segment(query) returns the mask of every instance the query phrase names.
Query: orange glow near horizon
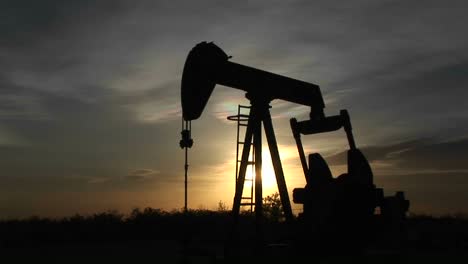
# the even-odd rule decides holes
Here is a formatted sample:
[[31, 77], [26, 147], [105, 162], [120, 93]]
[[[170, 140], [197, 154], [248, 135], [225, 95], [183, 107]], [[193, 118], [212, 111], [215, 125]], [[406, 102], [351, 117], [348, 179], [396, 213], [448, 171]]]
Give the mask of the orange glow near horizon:
[[[194, 175], [190, 176], [189, 191], [189, 206], [194, 209], [203, 208], [216, 209], [220, 201], [224, 203], [228, 208], [231, 208], [235, 190], [235, 183], [234, 179], [235, 169], [235, 152], [223, 162], [212, 166], [206, 166], [198, 168]], [[288, 192], [292, 200], [292, 189], [304, 187], [306, 182], [295, 145], [279, 145], [280, 156]], [[263, 197], [279, 192], [268, 146], [265, 144], [262, 149], [262, 175]], [[250, 180], [254, 174], [253, 167], [249, 165], [246, 174], [246, 180], [243, 191], [243, 197], [250, 197], [251, 193], [252, 183]], [[346, 171], [346, 165], [341, 166], [330, 166], [332, 173], [335, 177]], [[291, 200], [291, 203], [296, 213], [302, 210], [302, 206], [293, 204]], [[315, 149], [316, 152], [321, 152], [319, 149]], [[306, 150], [307, 154], [312, 150]], [[242, 202], [249, 202], [246, 199]]]
[[[270, 150], [266, 147], [262, 147], [262, 177], [263, 197], [270, 195], [278, 191], [276, 176], [272, 162], [271, 157]], [[283, 146], [282, 145], [280, 153], [280, 157], [282, 162], [284, 175], [288, 184], [290, 179], [289, 175], [296, 174], [297, 172], [296, 166], [288, 166], [291, 160], [292, 159], [296, 158], [295, 153], [297, 152], [295, 148], [291, 148]], [[254, 167], [249, 165], [247, 170], [246, 177], [246, 181], [244, 187], [244, 196], [250, 194], [252, 183], [249, 179], [254, 179], [255, 176]]]

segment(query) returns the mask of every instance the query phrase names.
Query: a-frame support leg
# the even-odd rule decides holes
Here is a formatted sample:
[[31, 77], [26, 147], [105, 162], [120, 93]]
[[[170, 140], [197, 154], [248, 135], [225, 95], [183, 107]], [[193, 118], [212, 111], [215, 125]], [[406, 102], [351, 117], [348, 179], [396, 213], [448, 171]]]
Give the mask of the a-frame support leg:
[[263, 120], [265, 131], [266, 136], [268, 143], [274, 169], [277, 183], [282, 204], [285, 216], [287, 221], [290, 222], [293, 220], [293, 216], [290, 202], [283, 170], [280, 158], [279, 152], [275, 135], [272, 123], [270, 112], [267, 110]]

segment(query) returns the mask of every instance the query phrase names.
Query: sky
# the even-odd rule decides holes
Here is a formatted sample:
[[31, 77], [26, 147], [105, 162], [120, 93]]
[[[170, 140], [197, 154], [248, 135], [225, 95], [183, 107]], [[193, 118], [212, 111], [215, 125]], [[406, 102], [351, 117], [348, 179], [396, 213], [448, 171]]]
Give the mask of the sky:
[[[346, 108], [350, 113], [357, 145], [370, 161], [376, 185], [384, 188], [387, 195], [403, 189], [411, 202], [410, 212], [434, 214], [468, 213], [468, 109], [466, 105], [468, 77], [467, 1], [405, 1], [401, 0], [311, 1], [206, 1], [113, 1], [2, 0], [0, 7], [0, 218], [26, 217], [32, 215], [55, 217], [115, 210], [126, 212], [136, 207], [151, 207], [171, 210], [183, 207], [184, 152], [179, 148], [181, 122], [180, 83], [185, 59], [191, 48], [201, 41], [213, 41], [232, 57], [231, 61], [320, 85], [326, 105], [326, 114], [333, 115]], [[195, 209], [216, 209], [220, 201], [230, 208], [234, 193], [236, 125], [225, 118], [236, 113], [238, 104], [249, 105], [241, 91], [217, 85], [201, 118], [192, 122], [194, 145], [189, 152], [189, 207]], [[290, 118], [306, 119], [308, 111], [306, 107], [275, 99], [271, 110], [289, 192], [305, 184], [289, 123]], [[326, 158], [335, 176], [346, 171], [346, 136], [341, 132], [303, 137], [306, 153], [319, 152]], [[265, 150], [265, 195], [277, 191]]]

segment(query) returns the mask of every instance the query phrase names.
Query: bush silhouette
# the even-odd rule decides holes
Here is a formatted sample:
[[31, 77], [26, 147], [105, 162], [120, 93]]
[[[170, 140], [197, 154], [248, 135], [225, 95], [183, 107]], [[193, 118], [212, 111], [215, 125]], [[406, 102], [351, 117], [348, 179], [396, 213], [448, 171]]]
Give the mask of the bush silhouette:
[[[215, 211], [203, 210], [189, 210], [186, 214], [181, 210], [175, 210], [168, 212], [160, 209], [148, 208], [141, 209], [135, 208], [130, 214], [125, 215], [115, 211], [107, 211], [86, 216], [77, 214], [72, 216], [60, 219], [51, 219], [36, 217], [21, 219], [0, 221], [0, 248], [35, 248], [39, 246], [56, 245], [107, 245], [117, 243], [134, 243], [134, 241], [141, 241], [145, 244], [149, 241], [180, 241], [188, 235], [192, 244], [203, 245], [220, 245], [224, 243], [231, 219], [230, 211], [224, 210]], [[407, 226], [409, 233], [408, 247], [419, 250], [454, 250], [464, 252], [468, 250], [468, 219], [462, 215], [455, 215], [440, 217], [434, 217], [426, 215], [409, 215]], [[273, 194], [264, 198], [265, 204], [265, 233], [269, 241], [281, 241], [282, 237], [286, 237], [291, 231], [285, 223], [278, 194]], [[246, 234], [254, 233], [253, 214], [240, 214], [240, 230]]]
[[284, 216], [283, 209], [279, 193], [277, 192], [264, 198], [263, 197], [264, 203], [263, 207], [265, 218], [268, 220], [274, 222], [279, 222], [284, 220]]

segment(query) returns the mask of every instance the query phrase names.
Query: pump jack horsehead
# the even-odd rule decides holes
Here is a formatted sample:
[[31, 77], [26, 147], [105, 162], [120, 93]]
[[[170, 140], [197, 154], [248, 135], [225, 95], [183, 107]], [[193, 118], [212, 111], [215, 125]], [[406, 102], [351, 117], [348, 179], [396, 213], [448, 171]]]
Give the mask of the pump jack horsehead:
[[[262, 177], [261, 173], [262, 123], [270, 151], [284, 215], [287, 221], [291, 222], [295, 220], [292, 210], [269, 109], [271, 100], [279, 99], [310, 107], [310, 119], [302, 121], [291, 118], [291, 127], [297, 146], [306, 182], [306, 187], [293, 189], [293, 202], [303, 205], [303, 212], [296, 218], [309, 229], [338, 240], [340, 236], [363, 237], [354, 230], [367, 230], [378, 217], [389, 220], [396, 226], [401, 225], [410, 202], [404, 198], [403, 192], [398, 192], [395, 196], [384, 197], [382, 189], [376, 187], [373, 182], [373, 174], [368, 162], [355, 143], [348, 113], [345, 109], [335, 116], [325, 116], [324, 110], [325, 106], [319, 86], [314, 84], [279, 75], [243, 65], [231, 62], [225, 52], [213, 43], [201, 42], [190, 51], [186, 60], [182, 76], [181, 97], [184, 128], [182, 134], [181, 147], [186, 149], [192, 145], [188, 123], [200, 117], [216, 84], [219, 84], [246, 92], [246, 98], [250, 100], [251, 108], [247, 126], [233, 204], [232, 213], [235, 220], [239, 214], [250, 149], [253, 144], [255, 158], [255, 217], [262, 219]], [[348, 172], [334, 179], [327, 164], [319, 153], [310, 154], [307, 161], [302, 144], [301, 135], [309, 135], [334, 131], [344, 128], [349, 143], [348, 158]], [[380, 208], [380, 215], [376, 216], [374, 212], [376, 208]], [[257, 228], [261, 229], [261, 219], [257, 223]]]

